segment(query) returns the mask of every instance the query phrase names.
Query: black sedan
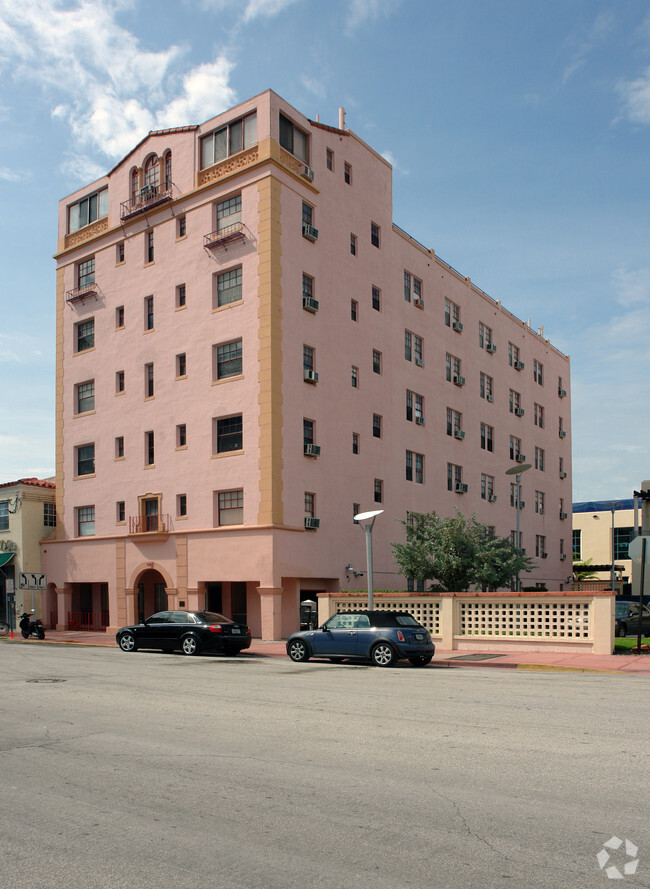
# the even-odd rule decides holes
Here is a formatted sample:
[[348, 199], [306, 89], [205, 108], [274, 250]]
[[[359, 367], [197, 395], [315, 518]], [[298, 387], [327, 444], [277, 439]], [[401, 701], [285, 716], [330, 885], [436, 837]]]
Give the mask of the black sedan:
[[177, 610], [159, 612], [149, 617], [139, 624], [120, 628], [116, 635], [116, 642], [124, 652], [131, 652], [141, 649], [160, 649], [164, 651], [180, 650], [187, 655], [196, 655], [203, 651], [214, 651], [229, 655], [236, 655], [251, 645], [251, 636], [249, 628], [217, 613], [202, 611], [184, 611]]
[[[644, 605], [642, 611], [638, 601], [616, 601], [615, 606], [615, 635], [618, 637], [624, 637], [631, 633], [633, 635], [637, 635], [639, 630], [640, 623], [642, 635], [646, 636], [650, 634], [650, 608]], [[641, 620], [639, 622], [639, 615], [641, 611]]]

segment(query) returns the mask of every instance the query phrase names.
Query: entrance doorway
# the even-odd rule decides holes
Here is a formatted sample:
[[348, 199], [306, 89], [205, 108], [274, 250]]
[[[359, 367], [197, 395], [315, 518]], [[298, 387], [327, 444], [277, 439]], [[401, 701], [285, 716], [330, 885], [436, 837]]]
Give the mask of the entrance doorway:
[[142, 574], [137, 584], [137, 607], [138, 621], [141, 622], [156, 612], [167, 610], [168, 602], [165, 583], [161, 574], [154, 569], [149, 569]]

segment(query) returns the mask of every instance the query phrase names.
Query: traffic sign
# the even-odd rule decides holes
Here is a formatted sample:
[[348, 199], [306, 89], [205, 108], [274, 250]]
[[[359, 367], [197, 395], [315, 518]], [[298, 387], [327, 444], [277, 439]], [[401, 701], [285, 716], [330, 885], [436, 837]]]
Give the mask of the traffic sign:
[[44, 591], [47, 587], [47, 579], [46, 574], [30, 573], [19, 573], [18, 578], [18, 585], [19, 589]]

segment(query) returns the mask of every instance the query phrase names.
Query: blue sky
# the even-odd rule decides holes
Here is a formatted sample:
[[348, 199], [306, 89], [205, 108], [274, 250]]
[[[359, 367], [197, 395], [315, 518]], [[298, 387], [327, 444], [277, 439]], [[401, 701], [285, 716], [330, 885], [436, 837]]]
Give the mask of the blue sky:
[[0, 332], [3, 420], [0, 430], [0, 481], [54, 473], [54, 351], [56, 215], [58, 199], [112, 167], [150, 128], [197, 123], [269, 87], [310, 117], [337, 126], [339, 105], [346, 106], [348, 126], [394, 164], [394, 221], [518, 315], [543, 333], [572, 359], [574, 500], [628, 497], [650, 473], [649, 373], [645, 370], [650, 344], [650, 221], [648, 196], [650, 121], [650, 6], [646, 0], [545, 0], [457, 0], [452, 4], [429, 0], [157, 0], [0, 0], [0, 287], [3, 323]]

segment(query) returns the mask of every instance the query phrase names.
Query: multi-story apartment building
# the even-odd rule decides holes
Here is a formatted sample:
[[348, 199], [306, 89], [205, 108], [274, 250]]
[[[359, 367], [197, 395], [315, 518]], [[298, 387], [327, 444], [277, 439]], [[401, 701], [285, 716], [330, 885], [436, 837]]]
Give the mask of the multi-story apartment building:
[[[409, 580], [397, 574], [390, 543], [403, 539], [407, 511], [471, 512], [501, 535], [515, 535], [518, 498], [521, 542], [537, 566], [525, 581], [560, 588], [570, 573], [571, 494], [569, 360], [544, 339], [392, 222], [392, 166], [350, 130], [311, 121], [269, 90], [202, 124], [151, 132], [108, 175], [60, 201], [57, 264], [57, 542], [48, 546], [47, 569], [60, 601], [59, 616], [78, 609], [82, 589], [95, 610], [107, 596], [110, 629], [165, 607], [206, 607], [247, 619], [254, 634], [277, 639], [297, 627], [300, 598], [359, 584], [347, 566], [365, 570], [364, 535], [352, 518], [359, 510], [383, 509], [374, 531], [375, 588], [405, 589]], [[515, 464], [523, 470], [519, 499], [506, 470]]]

